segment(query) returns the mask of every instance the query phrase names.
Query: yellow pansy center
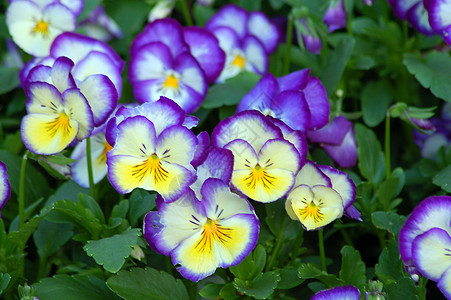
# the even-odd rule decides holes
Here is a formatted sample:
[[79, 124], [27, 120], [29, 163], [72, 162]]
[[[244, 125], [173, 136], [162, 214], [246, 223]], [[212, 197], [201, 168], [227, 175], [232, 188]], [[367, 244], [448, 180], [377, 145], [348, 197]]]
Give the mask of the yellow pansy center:
[[271, 190], [273, 183], [275, 179], [273, 176], [268, 175], [264, 168], [258, 164], [253, 168], [251, 169], [251, 173], [244, 180], [247, 187], [255, 190], [256, 189], [258, 185], [262, 185], [265, 189], [270, 190]]
[[58, 132], [62, 133], [63, 138], [66, 138], [70, 133], [71, 127], [70, 122], [70, 118], [65, 112], [61, 112], [55, 120], [51, 122], [47, 123], [47, 125], [45, 128], [46, 131], [52, 139]]
[[166, 181], [168, 177], [168, 172], [162, 167], [161, 162], [158, 156], [155, 153], [150, 156], [142, 163], [133, 167], [132, 176], [136, 177], [140, 181], [144, 179], [147, 175], [151, 175], [154, 183], [158, 183]]
[[323, 217], [323, 215], [320, 210], [320, 207], [318, 206], [312, 201], [312, 202], [305, 206], [305, 208], [301, 209], [300, 209], [298, 214], [303, 220], [304, 221], [310, 218], [316, 223], [322, 221]]
[[179, 87], [178, 79], [172, 74], [168, 76], [163, 84], [165, 88], [173, 88], [175, 89]]
[[33, 32], [38, 33], [40, 33], [45, 36], [46, 35], [48, 34], [48, 29], [49, 23], [42, 20], [39, 20], [33, 30]]
[[231, 64], [238, 67], [242, 69], [244, 68], [246, 59], [242, 56], [238, 54], [238, 55], [235, 56]]
[[203, 228], [203, 231], [200, 239], [196, 244], [194, 249], [201, 253], [208, 252], [206, 253], [211, 253], [213, 249], [213, 244], [215, 241], [221, 243], [225, 245], [230, 242], [232, 238], [231, 233], [232, 229], [223, 227], [211, 219], [207, 219], [207, 221]]
[[103, 152], [102, 153], [98, 158], [99, 162], [102, 163], [106, 162], [106, 156], [109, 151], [113, 148], [109, 143], [105, 141], [104, 144]]

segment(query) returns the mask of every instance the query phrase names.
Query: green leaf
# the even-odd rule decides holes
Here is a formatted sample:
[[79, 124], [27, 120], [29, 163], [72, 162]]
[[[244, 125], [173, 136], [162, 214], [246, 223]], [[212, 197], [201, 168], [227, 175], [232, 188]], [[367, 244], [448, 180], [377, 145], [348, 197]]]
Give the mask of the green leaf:
[[247, 10], [248, 11], [256, 11], [261, 9], [261, 1], [263, 0], [256, 0], [252, 1], [244, 0], [239, 0], [237, 5]]
[[215, 298], [219, 296], [220, 291], [224, 285], [225, 284], [220, 284], [208, 283], [199, 291], [199, 295], [202, 297], [207, 298]]
[[257, 245], [256, 249], [245, 258], [239, 265], [230, 267], [229, 270], [238, 278], [242, 280], [250, 280], [260, 274], [263, 270], [266, 263], [266, 251], [262, 245]]
[[78, 201], [78, 197], [79, 193], [89, 194], [89, 189], [81, 187], [76, 183], [73, 181], [67, 181], [61, 185], [53, 195], [49, 197], [45, 205], [47, 206], [52, 204], [59, 200], [67, 200]]
[[267, 215], [265, 219], [266, 223], [273, 234], [275, 236], [278, 238], [282, 238], [285, 240], [290, 240], [295, 239], [301, 227], [300, 222], [293, 222], [286, 214], [284, 201], [277, 201], [265, 204], [266, 215]]
[[430, 89], [435, 96], [445, 100], [446, 101], [451, 101], [451, 61], [450, 53], [446, 52], [429, 51], [424, 57], [419, 55], [408, 53], [404, 55], [403, 63], [411, 74], [415, 75], [415, 78], [420, 82], [423, 87]]
[[328, 54], [325, 59], [322, 67], [318, 76], [323, 84], [327, 91], [328, 95], [331, 95], [334, 91], [337, 85], [340, 80], [347, 63], [351, 56], [355, 43], [355, 41], [353, 37], [349, 35], [340, 35], [337, 43], [333, 51], [328, 52]]
[[442, 170], [432, 178], [432, 181], [434, 185], [440, 186], [443, 190], [447, 192], [451, 192], [451, 179], [450, 181], [451, 175], [451, 165], [448, 165], [447, 167]]
[[129, 201], [125, 199], [121, 201], [113, 207], [110, 218], [125, 218], [127, 213], [129, 209]]
[[355, 128], [356, 138], [358, 146], [358, 166], [361, 173], [365, 178], [373, 183], [378, 184], [381, 182], [384, 177], [385, 173], [385, 161], [383, 152], [381, 150], [381, 146], [374, 132], [371, 130], [360, 124], [356, 124]]
[[137, 242], [138, 238], [141, 234], [139, 229], [136, 228], [113, 236], [94, 241], [89, 241], [83, 248], [89, 256], [93, 257], [96, 262], [104, 267], [104, 269], [112, 273], [115, 273], [119, 271], [132, 251]]
[[294, 267], [288, 266], [279, 271], [279, 272], [281, 279], [278, 284], [276, 288], [285, 290], [286, 289], [290, 289], [295, 287], [299, 285], [305, 281], [304, 279], [299, 278], [298, 273], [298, 269]]
[[19, 86], [20, 82], [18, 74], [20, 69], [16, 67], [0, 67], [0, 83], [1, 81], [0, 90], [0, 95], [8, 92]]
[[254, 73], [250, 72], [242, 72], [236, 76], [225, 81], [226, 83], [216, 84], [209, 89], [205, 99], [202, 104], [202, 108], [208, 109], [220, 107], [224, 105], [237, 105], [246, 94], [256, 85], [260, 78], [260, 76]]
[[219, 294], [221, 298], [229, 300], [233, 299], [237, 299], [239, 296], [233, 284], [231, 283], [226, 283], [221, 289]]
[[42, 220], [39, 225], [37, 229], [33, 234], [33, 239], [37, 249], [39, 256], [44, 259], [52, 255], [58, 251], [73, 235], [73, 224], [59, 224], [50, 222], [46, 220]]
[[126, 299], [150, 299], [184, 300], [189, 298], [186, 288], [181, 281], [164, 272], [149, 268], [144, 269], [138, 268], [133, 268], [129, 271], [120, 271], [117, 275], [110, 277], [107, 281], [108, 287], [120, 296]]
[[93, 10], [103, 1], [100, 0], [91, 0], [84, 3], [83, 9], [79, 17], [78, 18], [79, 20], [83, 20], [87, 18], [92, 11]]
[[79, 193], [78, 198], [79, 202], [87, 208], [92, 212], [93, 212], [96, 218], [103, 224], [105, 224], [105, 218], [102, 210], [96, 200], [89, 195], [87, 194]]
[[378, 211], [373, 213], [372, 213], [371, 217], [373, 223], [377, 228], [389, 231], [391, 233], [395, 236], [397, 236], [398, 235], [401, 228], [404, 224], [407, 218], [406, 216], [399, 215], [396, 213], [391, 211], [385, 212], [387, 211]]
[[387, 286], [386, 287], [387, 295], [387, 299], [394, 300], [407, 300], [405, 299], [414, 300], [419, 299], [418, 295], [417, 295], [415, 283], [411, 278], [403, 278], [396, 282], [395, 282]]
[[46, 278], [32, 285], [35, 291], [35, 295], [41, 300], [65, 299], [66, 300], [83, 300], [87, 299], [94, 300], [99, 300], [110, 299], [114, 300], [120, 298], [108, 289], [104, 281], [94, 276], [89, 276], [75, 275], [71, 276], [67, 275], [57, 275], [51, 278]]
[[194, 4], [192, 10], [194, 19], [197, 26], [199, 26], [203, 27], [208, 21], [215, 13], [214, 9], [208, 6], [196, 4]]
[[389, 178], [385, 180], [381, 183], [376, 191], [376, 194], [380, 202], [385, 210], [387, 210], [390, 205], [391, 200], [395, 198], [397, 189], [398, 189], [399, 181], [398, 177], [389, 177]]
[[324, 283], [327, 287], [332, 287], [337, 286], [344, 285], [344, 282], [340, 279], [338, 279], [335, 275], [331, 274], [329, 274], [321, 270], [314, 265], [309, 263], [302, 263], [298, 269], [298, 277], [302, 279], [317, 279]]
[[403, 273], [404, 265], [400, 257], [397, 241], [394, 239], [390, 239], [387, 244], [387, 245], [382, 251], [379, 257], [378, 263], [375, 266], [375, 272], [378, 278], [386, 285], [395, 282], [404, 277]]
[[339, 278], [344, 281], [345, 285], [353, 285], [357, 287], [362, 290], [365, 285], [367, 280], [366, 275], [366, 268], [365, 263], [361, 260], [361, 256], [359, 252], [350, 246], [346, 245], [341, 249], [342, 261], [341, 269], [339, 273]]
[[130, 208], [128, 213], [131, 226], [137, 226], [138, 222], [138, 219], [148, 212], [152, 210], [155, 206], [155, 202], [156, 194], [154, 193], [150, 194], [150, 193], [142, 189], [135, 189], [132, 193], [129, 199], [130, 204]]
[[383, 81], [369, 82], [363, 89], [361, 94], [362, 104], [363, 119], [366, 124], [371, 127], [377, 126], [383, 121], [386, 116], [387, 109], [392, 101], [394, 96], [392, 88], [387, 82]]
[[0, 273], [0, 295], [2, 295], [3, 291], [5, 291], [8, 286], [9, 282], [10, 282], [11, 276], [7, 273]]
[[240, 292], [257, 299], [265, 299], [269, 297], [273, 292], [277, 285], [280, 280], [280, 275], [276, 272], [268, 272], [260, 274], [251, 281], [245, 281], [235, 277], [233, 284], [236, 289]]

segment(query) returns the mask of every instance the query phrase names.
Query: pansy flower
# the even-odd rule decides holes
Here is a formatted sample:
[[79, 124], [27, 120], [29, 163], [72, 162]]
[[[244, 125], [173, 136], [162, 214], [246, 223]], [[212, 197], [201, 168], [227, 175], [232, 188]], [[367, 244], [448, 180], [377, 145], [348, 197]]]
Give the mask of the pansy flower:
[[244, 111], [219, 123], [213, 132], [212, 137], [213, 145], [230, 150], [234, 157], [234, 164], [231, 182], [235, 188], [248, 197], [259, 202], [270, 202], [275, 201], [282, 197], [290, 190], [294, 183], [294, 179], [301, 166], [301, 158], [299, 152], [293, 144], [284, 139], [281, 130], [258, 111]]
[[322, 43], [311, 20], [307, 18], [303, 18], [295, 21], [297, 36], [298, 34], [298, 41], [302, 47], [304, 47], [308, 51], [314, 54], [320, 54], [322, 47]]
[[438, 287], [447, 298], [451, 298], [451, 262], [450, 258], [451, 254], [451, 196], [432, 196], [422, 201], [413, 211], [406, 221], [399, 234], [399, 248], [402, 259], [407, 269], [413, 278], [417, 280], [420, 274], [436, 282]]
[[243, 9], [233, 4], [229, 4], [221, 8], [207, 23], [206, 28], [214, 34], [218, 39], [221, 47], [226, 54], [226, 59], [224, 68], [217, 81], [222, 82], [229, 78], [233, 77], [243, 70], [254, 72], [258, 74], [263, 74], [268, 69], [268, 55], [275, 51], [280, 38], [280, 34], [278, 29], [263, 13], [254, 11], [249, 13]]
[[[9, 6], [6, 13], [8, 29], [15, 43], [25, 51], [34, 56], [41, 57], [49, 55], [49, 49], [54, 39], [61, 33], [75, 30], [77, 15], [64, 3], [57, 1], [43, 1], [21, 0], [14, 0]], [[83, 5], [83, 1], [72, 1], [76, 3]]]
[[184, 277], [196, 282], [214, 273], [218, 267], [226, 268], [237, 265], [254, 249], [257, 242], [259, 231], [259, 222], [250, 204], [243, 198], [231, 192], [227, 184], [219, 179], [209, 178], [203, 184], [201, 190], [201, 199], [197, 199], [193, 191], [189, 190], [173, 203], [159, 203], [158, 212], [151, 212], [146, 215], [144, 222], [144, 235], [149, 244], [162, 254], [170, 256], [174, 265], [178, 265], [177, 269]]
[[9, 198], [11, 193], [11, 189], [8, 177], [6, 165], [2, 162], [0, 160], [0, 219], [1, 217], [1, 210], [6, 203], [6, 202]]
[[336, 30], [342, 28], [346, 27], [346, 11], [345, 9], [343, 0], [332, 0], [323, 18], [323, 22], [329, 27], [329, 33], [331, 33]]
[[21, 128], [21, 133], [22, 139], [26, 147], [31, 151], [38, 154], [48, 155], [57, 153], [63, 150], [76, 139], [81, 140], [89, 136], [94, 125], [93, 115], [90, 107], [86, 99], [80, 91], [76, 88], [69, 88], [61, 93], [56, 87], [45, 82], [33, 82], [28, 85], [28, 97], [26, 108], [28, 114], [22, 119]]
[[114, 38], [122, 38], [123, 36], [122, 32], [120, 28], [114, 20], [112, 19], [105, 13], [104, 6], [100, 5], [93, 9], [87, 18], [80, 22], [78, 29], [84, 32], [88, 36], [104, 42], [106, 42]]
[[334, 288], [317, 292], [311, 299], [312, 300], [329, 300], [333, 299], [340, 300], [359, 300], [360, 298], [360, 292], [358, 288], [354, 286], [340, 286]]
[[180, 124], [167, 127], [162, 131], [157, 122], [153, 122], [146, 117], [141, 115], [131, 117], [128, 117], [117, 125], [114, 147], [107, 153], [108, 177], [113, 186], [121, 193], [127, 193], [136, 188], [140, 188], [157, 191], [166, 201], [174, 201], [183, 193], [194, 180], [194, 170], [191, 164], [198, 141], [195, 135], [188, 129]]
[[162, 19], [149, 24], [135, 39], [131, 48], [131, 56], [130, 65], [128, 71], [130, 81], [133, 87], [135, 98], [142, 103], [147, 102], [153, 102], [159, 99], [160, 95], [173, 99], [188, 113], [194, 112], [200, 105], [206, 94], [208, 86], [205, 75], [201, 67], [195, 58], [191, 55], [190, 50], [183, 37], [183, 31], [180, 25], [175, 20], [169, 19]]
[[433, 30], [442, 35], [445, 42], [449, 45], [451, 45], [451, 18], [449, 12], [451, 8], [451, 1], [447, 0], [428, 0], [423, 3], [428, 14], [428, 19], [431, 26]]
[[251, 91], [245, 95], [237, 107], [237, 112], [253, 109], [281, 120], [290, 127], [295, 130], [305, 131], [323, 127], [328, 123], [329, 119], [330, 107], [326, 91], [319, 79], [310, 75], [310, 69], [304, 69], [299, 71], [294, 72], [282, 77], [276, 78], [270, 73], [265, 74]]
[[[412, 27], [418, 31], [426, 35], [431, 35], [437, 33], [431, 26], [429, 20], [428, 14], [422, 0], [392, 0], [387, 2], [392, 6], [394, 12], [397, 17], [403, 20], [407, 20]], [[424, 2], [429, 2], [428, 0]]]
[[320, 144], [320, 145], [327, 153], [340, 167], [347, 168], [353, 167], [357, 161], [357, 147], [355, 137], [354, 126], [349, 120], [342, 116], [337, 116], [326, 126], [320, 129], [316, 130], [307, 131], [306, 135], [309, 141]]

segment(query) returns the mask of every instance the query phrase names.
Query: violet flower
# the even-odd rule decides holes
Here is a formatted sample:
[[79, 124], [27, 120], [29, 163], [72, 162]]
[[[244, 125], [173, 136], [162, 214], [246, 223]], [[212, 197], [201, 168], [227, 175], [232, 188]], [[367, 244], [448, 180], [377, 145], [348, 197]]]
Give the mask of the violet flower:
[[237, 112], [253, 109], [281, 120], [294, 130], [306, 131], [323, 127], [328, 123], [329, 119], [330, 107], [327, 96], [327, 92], [321, 82], [316, 77], [310, 76], [310, 69], [304, 69], [276, 79], [272, 74], [268, 73], [263, 76], [252, 90], [246, 95], [243, 98], [237, 107]]
[[451, 45], [451, 20], [450, 15], [451, 5], [451, 1], [447, 0], [430, 0], [426, 1], [423, 1], [428, 14], [429, 19], [429, 23], [434, 31], [435, 31], [442, 35], [445, 42], [449, 45]]
[[93, 10], [91, 12], [87, 18], [80, 22], [79, 28], [86, 33], [86, 35], [104, 42], [106, 42], [114, 38], [118, 38], [119, 39], [123, 37], [122, 31], [121, 30], [117, 23], [106, 14], [103, 6], [99, 5]]
[[320, 129], [306, 132], [306, 136], [311, 142], [318, 143], [326, 152], [340, 167], [349, 168], [355, 165], [357, 161], [357, 148], [353, 123], [342, 116], [338, 116], [330, 123], [326, 126]]
[[0, 219], [1, 217], [1, 210], [6, 203], [6, 202], [9, 198], [11, 193], [11, 189], [8, 177], [6, 165], [2, 162], [0, 160]]
[[354, 286], [342, 286], [344, 287], [339, 286], [331, 289], [321, 291], [316, 293], [311, 299], [312, 300], [329, 300], [333, 299], [340, 300], [359, 300], [360, 298], [360, 292], [358, 288]]
[[431, 26], [428, 19], [428, 14], [426, 10], [422, 0], [392, 0], [387, 2], [392, 6], [394, 12], [397, 17], [403, 20], [407, 20], [412, 27], [418, 31], [426, 35], [432, 35], [437, 32]]
[[298, 37], [298, 42], [302, 41], [302, 45], [308, 51], [315, 54], [320, 54], [320, 50], [322, 49], [322, 43], [313, 26], [308, 19], [301, 19], [295, 21]]
[[342, 28], [346, 27], [346, 11], [345, 9], [343, 0], [332, 0], [327, 10], [323, 19], [323, 21], [329, 28], [329, 33], [331, 33], [336, 30]]

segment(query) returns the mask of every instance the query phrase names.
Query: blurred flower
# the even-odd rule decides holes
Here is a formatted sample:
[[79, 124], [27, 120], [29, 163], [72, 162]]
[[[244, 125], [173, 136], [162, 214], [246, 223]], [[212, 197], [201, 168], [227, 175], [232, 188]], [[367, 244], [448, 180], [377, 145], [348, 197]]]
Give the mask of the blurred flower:
[[[207, 79], [201, 67], [195, 57], [191, 56], [189, 45], [185, 42], [183, 34], [183, 29], [177, 21], [170, 19], [161, 19], [147, 25], [143, 32], [136, 37], [131, 48], [131, 56], [130, 65], [128, 70], [130, 82], [131, 82], [136, 99], [141, 102], [155, 102], [160, 96], [164, 96], [173, 99], [188, 113], [194, 112], [200, 105], [206, 94], [208, 86]], [[216, 55], [213, 51], [210, 55]]]
[[450, 234], [451, 230], [451, 196], [433, 196], [425, 199], [416, 207], [406, 221], [399, 234], [399, 250], [403, 261], [407, 270], [415, 280], [418, 280], [418, 275], [422, 275], [436, 282], [438, 287], [447, 298], [451, 298], [451, 238]]
[[265, 73], [268, 67], [268, 55], [275, 51], [280, 38], [280, 33], [277, 27], [261, 12], [253, 11], [249, 13], [243, 9], [233, 4], [229, 4], [221, 8], [206, 24], [206, 28], [214, 34], [218, 38], [220, 46], [224, 51], [226, 55], [226, 59], [224, 69], [218, 79], [218, 82], [222, 82], [229, 78], [233, 77], [245, 70], [261, 74]]
[[451, 19], [449, 16], [449, 12], [451, 9], [451, 1], [447, 0], [429, 0], [423, 1], [426, 11], [427, 9], [429, 23], [434, 31], [442, 35], [445, 42], [449, 45], [451, 45]]
[[249, 93], [245, 95], [237, 107], [237, 112], [253, 109], [261, 112], [265, 114], [281, 120], [294, 130], [304, 131], [324, 127], [329, 121], [330, 106], [327, 97], [327, 93], [321, 82], [316, 77], [310, 76], [310, 69], [304, 69], [276, 79], [271, 73], [266, 73]]
[[174, 8], [175, 4], [175, 0], [159, 0], [153, 7], [149, 13], [148, 20], [150, 22], [152, 22], [158, 19], [162, 19], [168, 17], [171, 13]]
[[55, 38], [63, 32], [71, 31], [75, 30], [77, 14], [72, 11], [65, 5], [56, 1], [51, 2], [47, 1], [15, 0], [9, 6], [6, 13], [8, 29], [15, 43], [26, 52], [34, 56], [41, 57], [49, 55], [50, 46]]
[[2, 162], [0, 160], [0, 219], [1, 217], [1, 210], [6, 203], [9, 198], [11, 193], [11, 189], [8, 177], [6, 165]]
[[392, 6], [394, 12], [397, 17], [403, 20], [407, 20], [412, 27], [416, 30], [426, 35], [432, 35], [437, 32], [431, 27], [429, 20], [428, 15], [422, 0], [392, 0], [387, 2]]
[[22, 119], [21, 128], [21, 137], [26, 147], [32, 152], [39, 154], [47, 155], [59, 153], [67, 147], [75, 138], [81, 140], [89, 136], [93, 127], [93, 117], [91, 109], [86, 99], [77, 88], [70, 88], [66, 89], [61, 93], [56, 87], [45, 82], [33, 82], [28, 85], [28, 100], [26, 105], [27, 115]]
[[342, 116], [337, 116], [326, 126], [317, 130], [308, 131], [306, 135], [309, 141], [320, 144], [320, 145], [327, 153], [340, 167], [347, 168], [353, 167], [357, 161], [357, 148], [353, 123]]
[[346, 27], [346, 11], [345, 9], [343, 0], [332, 0], [327, 10], [323, 19], [323, 21], [329, 28], [329, 33], [331, 33], [336, 30], [342, 28]]
[[234, 157], [234, 164], [231, 182], [236, 189], [257, 202], [270, 202], [275, 201], [282, 197], [290, 190], [294, 183], [294, 179], [300, 168], [301, 159], [299, 151], [289, 142], [284, 139], [281, 130], [257, 111], [244, 111], [219, 123], [212, 134], [212, 141], [215, 146], [231, 150]]
[[298, 42], [302, 41], [302, 45], [308, 51], [315, 54], [320, 54], [320, 50], [322, 49], [322, 43], [317, 33], [311, 20], [307, 18], [302, 19], [294, 21], [296, 26], [298, 37]]
[[[127, 193], [136, 188], [140, 188], [157, 191], [165, 201], [173, 201], [182, 195], [194, 180], [194, 170], [191, 164], [198, 141], [195, 135], [188, 129], [182, 125], [174, 125], [163, 129], [157, 122], [153, 122], [144, 115], [129, 116], [117, 125], [115, 142], [113, 148], [107, 154], [108, 178], [119, 193]], [[166, 116], [178, 118], [169, 111]], [[166, 115], [160, 115], [162, 119]]]
[[123, 37], [122, 31], [115, 21], [112, 19], [105, 13], [104, 6], [100, 5], [93, 9], [87, 18], [80, 22], [78, 29], [84, 32], [88, 36], [101, 41], [106, 42], [114, 38], [118, 38], [119, 39]]
[[22, 68], [24, 64], [17, 47], [16, 44], [9, 39], [7, 37], [6, 42], [7, 51], [4, 55], [1, 60], [1, 65], [4, 67], [13, 67]]
[[312, 300], [329, 300], [333, 299], [338, 300], [359, 300], [360, 298], [360, 292], [358, 288], [354, 286], [340, 286], [330, 289], [321, 291], [316, 293], [311, 299]]
[[146, 215], [144, 222], [144, 235], [150, 246], [162, 254], [170, 256], [174, 265], [178, 265], [177, 270], [187, 279], [196, 282], [214, 273], [218, 267], [226, 268], [237, 265], [256, 247], [259, 231], [259, 222], [250, 204], [243, 198], [231, 192], [227, 184], [218, 179], [210, 178], [203, 183], [201, 190], [201, 199], [197, 199], [193, 191], [188, 189], [179, 199], [171, 203], [159, 203], [157, 212], [151, 212]]

